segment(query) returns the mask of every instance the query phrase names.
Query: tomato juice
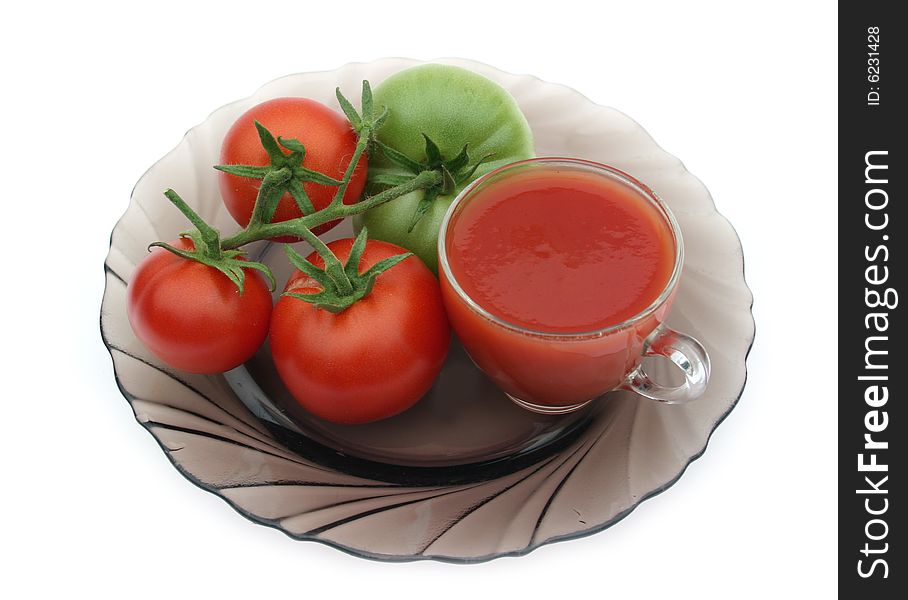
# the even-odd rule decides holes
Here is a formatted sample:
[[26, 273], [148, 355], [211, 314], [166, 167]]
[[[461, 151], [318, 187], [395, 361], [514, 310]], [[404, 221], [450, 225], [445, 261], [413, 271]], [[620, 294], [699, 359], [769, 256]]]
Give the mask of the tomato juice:
[[476, 364], [520, 404], [548, 413], [573, 409], [618, 386], [641, 359], [646, 339], [665, 317], [680, 260], [680, 242], [667, 211], [648, 189], [620, 172], [585, 161], [548, 159], [518, 163], [494, 173], [463, 194], [448, 217], [439, 247], [443, 295], [452, 325]]

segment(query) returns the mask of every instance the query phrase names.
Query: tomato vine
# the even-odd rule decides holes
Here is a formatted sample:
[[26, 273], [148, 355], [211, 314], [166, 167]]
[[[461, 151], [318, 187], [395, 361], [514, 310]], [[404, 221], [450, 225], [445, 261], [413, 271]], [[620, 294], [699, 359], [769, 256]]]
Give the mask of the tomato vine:
[[[302, 166], [306, 148], [296, 139], [277, 138], [260, 123], [255, 123], [259, 138], [269, 157], [270, 165], [219, 165], [214, 168], [229, 174], [261, 180], [251, 218], [244, 230], [222, 239], [220, 233], [201, 219], [173, 190], [166, 190], [165, 195], [196, 227], [182, 234], [195, 242], [195, 250], [182, 250], [162, 242], [155, 242], [150, 246], [159, 246], [184, 258], [197, 261], [217, 269], [230, 278], [243, 293], [244, 267], [251, 267], [264, 273], [274, 289], [274, 277], [265, 264], [240, 259], [241, 247], [252, 242], [283, 236], [291, 236], [307, 240], [317, 249], [324, 246], [311, 230], [319, 225], [361, 213], [416, 190], [440, 188], [445, 184], [444, 173], [435, 165], [426, 165], [425, 170], [415, 169], [412, 177], [355, 204], [344, 204], [343, 199], [360, 158], [376, 144], [375, 133], [387, 117], [387, 109], [376, 115], [369, 81], [363, 81], [360, 113], [356, 110], [337, 87], [336, 94], [339, 103], [357, 135], [357, 142], [342, 179], [338, 180]], [[335, 311], [341, 310], [366, 294], [378, 272], [355, 276], [356, 288], [335, 280], [314, 278], [326, 286], [326, 296], [314, 300], [316, 305]], [[303, 186], [308, 181], [337, 188], [331, 202], [322, 210], [315, 210]], [[279, 222], [270, 222], [281, 198], [288, 191], [305, 216]], [[321, 254], [328, 265], [332, 258]], [[394, 264], [408, 255], [402, 255]]]

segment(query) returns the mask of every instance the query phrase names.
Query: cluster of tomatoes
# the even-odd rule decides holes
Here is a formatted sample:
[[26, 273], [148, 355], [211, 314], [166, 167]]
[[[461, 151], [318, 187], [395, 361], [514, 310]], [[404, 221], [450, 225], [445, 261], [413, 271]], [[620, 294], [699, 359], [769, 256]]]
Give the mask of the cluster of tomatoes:
[[[338, 98], [347, 117], [318, 102], [303, 98], [279, 98], [254, 106], [234, 123], [222, 141], [221, 165], [251, 165], [247, 171], [225, 169], [218, 173], [220, 193], [229, 214], [249, 232], [264, 181], [242, 175], [291, 156], [277, 145], [296, 150], [304, 168], [337, 181], [344, 179], [345, 188], [307, 180], [300, 189], [285, 192], [267, 219], [270, 224], [302, 217], [300, 196], [307, 197], [313, 211], [325, 210], [343, 192], [343, 205], [358, 203], [364, 194], [405, 179], [420, 169], [452, 169], [456, 188], [400, 192], [402, 197], [357, 216], [354, 227], [378, 234], [360, 246], [351, 238], [323, 244], [313, 236], [307, 238], [317, 248], [288, 280], [276, 304], [260, 269], [247, 268], [240, 253], [230, 254], [233, 271], [213, 267], [211, 261], [192, 259], [203, 243], [201, 236], [184, 237], [152, 250], [135, 271], [128, 287], [127, 314], [138, 339], [172, 368], [197, 373], [221, 373], [243, 364], [269, 339], [272, 358], [283, 383], [306, 411], [337, 423], [365, 423], [397, 414], [417, 402], [430, 388], [442, 366], [450, 343], [450, 330], [435, 274], [439, 221], [458, 191], [493, 167], [532, 156], [532, 138], [525, 119], [510, 96], [496, 84], [464, 69], [433, 64], [406, 70], [387, 80], [376, 92], [375, 103], [391, 109], [379, 132], [387, 154], [357, 154], [360, 119], [342, 96]], [[325, 294], [326, 279], [311, 269], [332, 266], [348, 272], [361, 295], [340, 309], [327, 310], [313, 299]], [[337, 225], [337, 219], [311, 229], [316, 236]], [[372, 108], [371, 90], [364, 84], [364, 110]], [[484, 158], [469, 166], [468, 147]], [[296, 242], [298, 237], [277, 236], [274, 242]], [[355, 156], [361, 156], [353, 171], [348, 170]], [[274, 138], [263, 139], [263, 129], [274, 133]], [[408, 250], [415, 254], [390, 260]], [[418, 163], [405, 157], [428, 157]], [[370, 269], [381, 274], [369, 278]]]
[[[155, 247], [134, 273], [128, 289], [128, 315], [136, 335], [156, 355], [173, 368], [196, 373], [219, 373], [235, 368], [250, 358], [269, 336], [272, 358], [285, 385], [306, 409], [322, 418], [341, 423], [360, 423], [384, 418], [403, 411], [417, 401], [431, 386], [446, 356], [450, 334], [436, 279], [419, 258], [410, 256], [377, 278], [369, 294], [337, 314], [291, 296], [281, 296], [274, 306], [265, 278], [257, 271], [246, 268], [243, 292], [218, 269]], [[257, 105], [238, 119], [226, 135], [220, 156], [223, 164], [267, 165], [268, 157], [256, 131], [255, 120], [283, 137], [297, 139], [307, 148], [303, 166], [340, 180], [356, 145], [356, 135], [346, 118], [318, 102], [301, 98], [280, 98]], [[222, 199], [231, 215], [242, 227], [248, 225], [261, 182], [222, 172], [218, 174]], [[406, 251], [388, 242], [368, 240], [357, 268], [364, 273], [381, 260]], [[359, 162], [343, 198], [346, 205], [356, 201], [363, 192], [368, 165], [365, 155]], [[320, 293], [320, 284], [299, 270], [287, 281], [284, 292]], [[334, 187], [306, 182], [306, 191], [316, 211], [327, 206], [335, 192]], [[283, 221], [303, 215], [289, 192], [280, 201], [272, 221]], [[327, 245], [338, 258], [345, 262], [354, 240], [341, 239]], [[183, 237], [170, 243], [178, 249], [193, 250], [193, 240]], [[306, 260], [322, 267], [322, 258], [315, 252]], [[338, 224], [333, 221], [313, 230], [321, 234]], [[280, 238], [274, 241], [291, 242], [296, 239]]]

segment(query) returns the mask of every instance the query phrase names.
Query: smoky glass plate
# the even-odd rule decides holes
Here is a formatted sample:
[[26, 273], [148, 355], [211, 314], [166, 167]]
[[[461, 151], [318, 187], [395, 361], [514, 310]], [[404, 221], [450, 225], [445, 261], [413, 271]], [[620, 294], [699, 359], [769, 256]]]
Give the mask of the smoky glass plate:
[[[560, 417], [536, 415], [517, 408], [474, 367], [455, 340], [440, 379], [426, 397], [412, 409], [392, 419], [363, 426], [335, 426], [295, 410], [269, 361], [267, 346], [244, 366], [222, 376], [202, 376], [173, 371], [148, 352], [133, 335], [125, 313], [125, 287], [151, 241], [174, 239], [188, 224], [161, 192], [171, 186], [203, 217], [226, 233], [238, 229], [219, 199], [216, 171], [221, 140], [236, 117], [255, 104], [279, 96], [307, 96], [336, 108], [335, 86], [354, 97], [364, 78], [374, 85], [417, 60], [385, 59], [370, 63], [347, 65], [334, 71], [290, 75], [267, 84], [251, 97], [225, 106], [188, 132], [179, 145], [148, 170], [135, 187], [128, 208], [112, 232], [101, 315], [102, 336], [112, 356], [117, 382], [139, 421], [156, 439], [176, 467], [193, 483], [219, 496], [250, 520], [280, 529], [294, 538], [323, 542], [361, 556], [389, 560], [432, 559], [474, 561], [525, 553], [545, 543], [600, 531], [627, 515], [642, 501], [668, 488], [705, 449], [709, 436], [739, 399], [746, 379], [745, 360], [753, 339], [752, 296], [744, 280], [742, 247], [731, 225], [717, 212], [707, 189], [630, 118], [612, 109], [596, 105], [576, 91], [529, 76], [505, 73], [483, 64], [461, 60], [438, 61], [461, 65], [497, 81], [515, 97], [534, 131], [537, 155], [580, 157], [612, 165], [647, 183], [668, 203], [681, 225], [686, 251], [682, 279], [668, 325], [699, 338], [710, 354], [713, 373], [705, 396], [687, 405], [661, 405], [625, 392], [613, 392], [579, 413]], [[274, 267], [279, 283], [290, 273], [277, 248], [262, 242], [251, 250]], [[670, 380], [672, 369], [656, 364], [647, 370]], [[328, 238], [350, 235], [348, 222], [329, 233]]]

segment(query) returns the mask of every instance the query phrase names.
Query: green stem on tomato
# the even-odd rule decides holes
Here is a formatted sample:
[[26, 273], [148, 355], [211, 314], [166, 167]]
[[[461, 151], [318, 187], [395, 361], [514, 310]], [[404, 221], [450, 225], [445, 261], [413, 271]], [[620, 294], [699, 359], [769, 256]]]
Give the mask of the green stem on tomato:
[[164, 193], [167, 198], [178, 208], [197, 229], [200, 235], [200, 239], [204, 247], [196, 249], [210, 258], [216, 260], [221, 257], [221, 247], [218, 231], [210, 226], [172, 189], [168, 189]]
[[285, 292], [284, 295], [308, 302], [317, 308], [327, 310], [333, 313], [340, 313], [370, 294], [378, 276], [412, 255], [408, 252], [388, 257], [377, 262], [361, 274], [359, 270], [360, 262], [367, 244], [367, 231], [364, 227], [354, 241], [347, 258], [346, 264], [342, 264], [336, 255], [311, 232], [306, 236], [324, 262], [324, 268], [319, 268], [301, 256], [289, 245], [284, 245], [288, 259], [294, 266], [321, 286], [321, 291], [309, 293]]
[[306, 228], [302, 228], [303, 238], [309, 243], [322, 259], [324, 263], [324, 272], [330, 278], [334, 285], [336, 294], [340, 296], [347, 296], [353, 293], [354, 289], [350, 279], [345, 271], [345, 266], [320, 238]]
[[233, 249], [225, 250], [221, 249], [219, 232], [206, 223], [173, 189], [167, 189], [165, 195], [197, 228], [182, 233], [180, 237], [189, 237], [192, 241], [192, 249], [182, 249], [161, 241], [150, 244], [149, 250], [153, 247], [160, 247], [183, 258], [201, 263], [220, 271], [236, 285], [240, 294], [244, 293], [245, 269], [254, 269], [260, 271], [269, 281], [270, 289], [274, 290], [276, 283], [268, 266], [258, 262], [241, 260], [241, 251]]
[[291, 170], [286, 166], [281, 169], [269, 172], [263, 179], [257, 197], [249, 223], [249, 227], [255, 227], [266, 221], [270, 220], [269, 213], [273, 214], [276, 207], [284, 193], [284, 185], [289, 181], [292, 176]]
[[371, 129], [367, 129], [364, 133], [360, 133], [353, 155], [342, 178], [341, 183], [338, 187], [333, 198], [328, 207], [342, 205], [344, 196], [351, 180], [354, 172], [359, 163], [361, 157], [367, 147], [372, 134]]
[[427, 189], [442, 183], [442, 175], [437, 171], [423, 171], [408, 182], [395, 186], [355, 204], [349, 205], [333, 201], [328, 207], [305, 216], [273, 223], [261, 223], [255, 226], [251, 224], [246, 229], [221, 241], [221, 249], [235, 249], [252, 242], [276, 237], [291, 236], [302, 238], [307, 237], [303, 232], [328, 222], [361, 213], [416, 190]]

